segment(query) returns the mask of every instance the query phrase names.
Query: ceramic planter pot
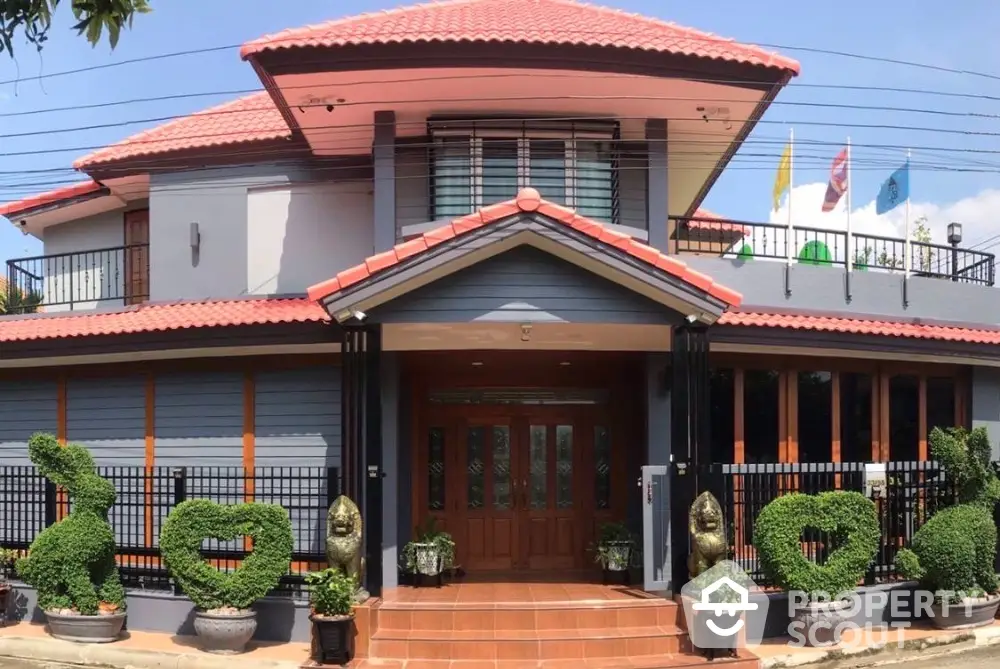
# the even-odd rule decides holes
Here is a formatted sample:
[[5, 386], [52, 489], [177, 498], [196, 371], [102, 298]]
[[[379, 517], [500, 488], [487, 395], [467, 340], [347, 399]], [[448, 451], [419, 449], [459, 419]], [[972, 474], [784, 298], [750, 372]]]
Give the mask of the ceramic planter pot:
[[58, 639], [81, 643], [108, 643], [116, 641], [119, 637], [127, 615], [123, 612], [107, 615], [88, 616], [53, 612], [45, 612], [50, 634]]
[[206, 652], [218, 654], [236, 654], [244, 652], [248, 643], [252, 638], [257, 628], [256, 612], [252, 610], [245, 610], [230, 614], [195, 611], [194, 628], [202, 643], [202, 647]]
[[344, 616], [320, 616], [315, 614], [310, 616], [314, 628], [315, 648], [316, 655], [313, 659], [322, 664], [346, 665], [351, 660], [350, 643], [353, 617], [348, 615]]
[[631, 562], [632, 544], [628, 541], [614, 541], [603, 544], [604, 554], [607, 559], [605, 569], [610, 572], [622, 572], [628, 570]]
[[931, 621], [938, 629], [957, 630], [976, 628], [992, 624], [1000, 607], [1000, 596], [971, 599], [966, 599], [963, 603], [950, 605], [946, 608], [941, 603], [935, 602], [931, 607]]
[[422, 576], [433, 577], [439, 576], [442, 572], [442, 568], [440, 552], [436, 544], [430, 543], [418, 543], [414, 545], [416, 561], [416, 572]]
[[836, 637], [838, 625], [846, 620], [852, 606], [851, 601], [838, 600], [823, 602], [812, 602], [796, 610], [792, 620], [801, 634], [805, 637], [805, 646], [818, 647], [832, 645], [838, 641]]

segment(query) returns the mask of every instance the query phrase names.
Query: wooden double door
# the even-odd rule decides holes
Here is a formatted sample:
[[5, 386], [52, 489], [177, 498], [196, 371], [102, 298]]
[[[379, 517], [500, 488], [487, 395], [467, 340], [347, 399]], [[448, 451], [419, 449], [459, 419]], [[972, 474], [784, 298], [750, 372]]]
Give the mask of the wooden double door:
[[453, 535], [457, 544], [457, 560], [466, 570], [557, 569], [582, 569], [594, 563], [587, 550], [598, 524], [615, 518], [622, 469], [615, 460], [611, 432], [604, 408], [597, 406], [446, 406], [432, 407], [422, 422], [423, 435], [416, 451], [415, 496], [418, 507], [416, 521], [434, 518]]

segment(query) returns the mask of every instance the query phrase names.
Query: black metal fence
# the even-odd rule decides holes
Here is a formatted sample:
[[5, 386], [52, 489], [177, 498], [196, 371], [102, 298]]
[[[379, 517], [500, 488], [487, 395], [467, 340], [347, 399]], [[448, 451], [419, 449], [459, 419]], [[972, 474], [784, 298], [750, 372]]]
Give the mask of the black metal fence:
[[[725, 514], [732, 552], [731, 557], [760, 586], [774, 586], [761, 570], [753, 544], [754, 522], [761, 510], [776, 497], [793, 492], [813, 494], [831, 490], [851, 490], [871, 495], [878, 509], [882, 535], [878, 554], [866, 577], [866, 583], [871, 584], [900, 580], [893, 564], [897, 551], [908, 545], [917, 529], [938, 509], [956, 502], [956, 492], [936, 462], [888, 462], [886, 466], [886, 485], [876, 493], [865, 489], [865, 463], [712, 464], [699, 470], [699, 489], [709, 489], [718, 498]], [[814, 528], [806, 528], [802, 536], [802, 550], [814, 561], [823, 564], [828, 553], [836, 547], [833, 537]]]
[[[99, 474], [115, 484], [118, 499], [109, 513], [109, 521], [115, 531], [122, 578], [127, 588], [170, 591], [176, 588], [160, 559], [158, 544], [163, 521], [177, 504], [188, 499], [207, 499], [226, 504], [253, 501], [281, 504], [290, 514], [295, 542], [289, 573], [282, 579], [275, 593], [294, 596], [303, 594], [304, 573], [325, 566], [325, 521], [328, 508], [339, 493], [339, 470], [333, 467], [259, 467], [252, 470], [234, 467], [98, 467]], [[31, 466], [1, 466], [0, 471], [0, 547], [25, 551], [39, 533], [70, 511], [70, 503], [66, 495]], [[231, 541], [205, 540], [202, 554], [223, 570], [234, 569], [247, 554], [248, 544], [241, 537]]]
[[78, 306], [112, 301], [124, 304], [137, 304], [149, 298], [149, 244], [136, 244], [91, 250], [13, 259], [7, 261], [7, 301], [9, 313], [31, 313], [47, 306], [59, 306], [70, 309]]
[[[748, 260], [755, 258], [781, 260], [787, 259], [789, 238], [787, 226], [782, 224], [725, 220], [701, 217], [673, 217], [678, 252], [733, 256]], [[878, 271], [901, 272], [906, 268], [906, 245], [903, 239], [856, 233], [852, 235], [850, 245], [845, 231], [810, 227], [795, 226], [791, 235], [793, 260], [799, 264], [845, 266], [849, 257], [856, 271]], [[995, 255], [984, 251], [941, 245], [923, 241], [910, 240], [910, 271], [914, 275], [992, 286], [995, 282]]]

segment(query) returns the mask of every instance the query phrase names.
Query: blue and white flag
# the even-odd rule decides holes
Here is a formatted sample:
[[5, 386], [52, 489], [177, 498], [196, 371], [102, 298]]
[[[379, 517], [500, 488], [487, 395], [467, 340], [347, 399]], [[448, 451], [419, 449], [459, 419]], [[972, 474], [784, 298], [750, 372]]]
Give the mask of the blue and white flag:
[[876, 213], [880, 215], [886, 213], [909, 199], [909, 159], [905, 164], [894, 172], [882, 185], [878, 193], [876, 201]]

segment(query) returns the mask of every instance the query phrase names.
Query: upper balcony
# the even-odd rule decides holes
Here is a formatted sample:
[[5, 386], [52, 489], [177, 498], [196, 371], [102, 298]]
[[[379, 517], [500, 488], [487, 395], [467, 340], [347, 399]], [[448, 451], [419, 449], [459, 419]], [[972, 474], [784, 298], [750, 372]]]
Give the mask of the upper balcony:
[[[794, 263], [815, 266], [845, 267], [847, 259], [851, 258], [854, 271], [902, 273], [907, 269], [905, 240], [853, 232], [848, 240], [847, 231], [793, 226], [790, 250], [787, 226], [778, 224], [730, 220], [705, 216], [671, 217], [671, 244], [677, 253], [717, 256], [739, 261], [770, 260], [787, 261], [790, 256]], [[995, 255], [984, 251], [911, 240], [909, 269], [911, 276], [931, 278], [985, 286], [995, 286]]]
[[149, 299], [149, 243], [12, 259], [7, 261], [6, 310], [10, 314], [82, 310], [137, 304]]

